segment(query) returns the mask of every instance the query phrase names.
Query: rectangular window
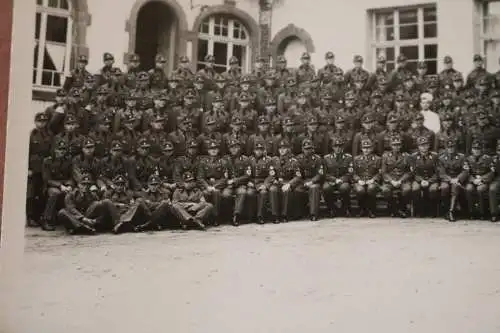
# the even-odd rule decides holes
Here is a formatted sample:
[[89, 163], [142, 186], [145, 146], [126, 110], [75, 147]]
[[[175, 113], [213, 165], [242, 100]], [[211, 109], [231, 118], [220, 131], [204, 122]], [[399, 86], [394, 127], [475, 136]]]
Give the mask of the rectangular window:
[[491, 72], [495, 72], [499, 70], [500, 48], [500, 0], [491, 0], [489, 1], [481, 1], [481, 7], [482, 25], [481, 34], [482, 50], [486, 59], [486, 69]]
[[437, 74], [438, 69], [437, 66], [437, 11], [435, 5], [425, 5], [427, 6], [397, 8], [371, 11], [372, 23], [372, 58], [374, 63], [379, 56], [384, 56], [387, 61], [387, 70], [391, 71], [395, 69], [397, 56], [404, 54], [408, 59], [408, 64], [411, 69], [416, 70], [417, 63], [424, 60], [428, 66], [428, 74]]

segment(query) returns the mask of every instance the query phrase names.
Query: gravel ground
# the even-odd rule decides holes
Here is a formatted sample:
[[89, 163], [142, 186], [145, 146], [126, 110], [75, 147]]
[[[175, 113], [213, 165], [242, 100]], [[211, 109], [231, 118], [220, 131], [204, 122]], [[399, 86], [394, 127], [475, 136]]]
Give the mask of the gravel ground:
[[458, 222], [454, 224], [434, 220], [359, 219], [337, 220], [259, 226], [221, 227], [207, 231], [165, 232], [150, 234], [102, 235], [91, 237], [66, 237], [29, 229], [27, 236], [21, 306], [12, 316], [20, 333], [47, 332], [53, 333], [128, 332], [238, 333], [373, 332], [500, 333], [500, 226], [485, 222]]

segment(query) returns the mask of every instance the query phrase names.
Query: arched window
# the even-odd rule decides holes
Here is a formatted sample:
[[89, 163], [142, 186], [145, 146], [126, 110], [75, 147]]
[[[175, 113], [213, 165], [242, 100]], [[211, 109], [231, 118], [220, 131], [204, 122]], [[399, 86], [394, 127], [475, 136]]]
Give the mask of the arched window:
[[73, 21], [71, 15], [70, 0], [36, 0], [37, 4], [34, 50], [33, 79], [33, 85], [38, 90], [52, 90], [62, 85], [64, 81], [64, 76], [70, 72], [70, 65], [72, 41]]
[[214, 68], [217, 72], [221, 73], [227, 70], [229, 65], [229, 60], [232, 56], [236, 56], [239, 60], [239, 64], [243, 71], [247, 71], [249, 67], [250, 57], [250, 50], [249, 46], [250, 40], [249, 33], [243, 24], [239, 21], [231, 16], [225, 15], [214, 15], [207, 18], [200, 24], [198, 38], [197, 67], [201, 70], [204, 66], [204, 59], [207, 54], [212, 54], [215, 58], [215, 64]]

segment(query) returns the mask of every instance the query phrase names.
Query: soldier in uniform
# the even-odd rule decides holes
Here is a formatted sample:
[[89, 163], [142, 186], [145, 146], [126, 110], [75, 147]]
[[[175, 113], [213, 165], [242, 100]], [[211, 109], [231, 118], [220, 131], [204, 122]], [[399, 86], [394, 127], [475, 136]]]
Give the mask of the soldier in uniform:
[[313, 144], [315, 154], [322, 156], [328, 153], [329, 147], [329, 140], [327, 136], [322, 133], [318, 131], [319, 127], [319, 121], [316, 115], [313, 114], [308, 117], [306, 130], [303, 134], [298, 137], [301, 142], [306, 139], [310, 139]]
[[412, 126], [408, 132], [409, 140], [409, 152], [416, 152], [418, 149], [418, 138], [423, 136], [427, 137], [432, 147], [434, 146], [435, 134], [424, 126], [424, 116], [420, 112], [415, 115], [414, 120]]
[[439, 154], [439, 177], [441, 181], [440, 187], [441, 197], [447, 210], [446, 218], [451, 222], [456, 221], [455, 211], [456, 212], [457, 201], [465, 183], [467, 180], [469, 167], [466, 161], [465, 155], [457, 151], [458, 141], [456, 137], [448, 137], [446, 141], [446, 149]]
[[174, 173], [173, 175], [174, 183], [182, 183], [182, 175], [187, 171], [189, 171], [196, 175], [198, 173], [198, 169], [200, 161], [199, 150], [199, 143], [196, 139], [192, 139], [187, 143], [186, 152], [184, 155], [179, 156], [175, 159], [174, 166]]
[[451, 139], [456, 142], [457, 148], [460, 151], [464, 151], [465, 147], [463, 138], [462, 133], [459, 132], [456, 127], [456, 123], [455, 119], [452, 114], [446, 112], [441, 118], [441, 131], [436, 134], [434, 144], [434, 152], [441, 153], [447, 149], [447, 142]]
[[224, 74], [225, 77], [229, 86], [228, 88], [233, 92], [237, 90], [236, 86], [237, 86], [238, 81], [239, 82], [242, 75], [242, 71], [240, 67], [238, 58], [234, 56], [232, 56], [229, 60], [229, 68]]
[[335, 56], [333, 52], [329, 51], [325, 53], [325, 61], [326, 63], [324, 67], [318, 70], [318, 80], [322, 82], [325, 77], [333, 76], [335, 72], [335, 69], [338, 68], [335, 64]]
[[128, 174], [129, 169], [129, 165], [128, 160], [124, 157], [123, 152], [123, 146], [121, 142], [117, 140], [114, 140], [111, 145], [111, 153], [102, 159], [99, 167], [100, 173], [97, 182], [101, 192], [105, 192], [109, 188], [113, 187], [113, 179], [118, 175], [124, 175]]
[[40, 112], [35, 115], [35, 128], [30, 132], [29, 151], [28, 178], [27, 203], [26, 201], [27, 223], [29, 227], [38, 226], [38, 222], [44, 202], [44, 185], [42, 172], [43, 162], [46, 157], [50, 156], [51, 150], [52, 134], [47, 127], [48, 118], [47, 114], [43, 112]]
[[[273, 159], [266, 155], [266, 147], [264, 142], [257, 141], [254, 146], [253, 154], [250, 158], [251, 172], [251, 181], [249, 181], [247, 185], [248, 187], [247, 196], [250, 203], [249, 207], [251, 207], [250, 212], [256, 212], [255, 215], [259, 224], [264, 224], [265, 222], [264, 216], [265, 212], [265, 206], [268, 202], [269, 196], [269, 190], [271, 185], [271, 181], [274, 176], [271, 171], [276, 171], [272, 169]], [[256, 210], [254, 210], [255, 206], [254, 207], [256, 201]]]
[[56, 230], [53, 223], [58, 207], [62, 205], [62, 200], [65, 194], [71, 191], [74, 185], [72, 177], [72, 172], [71, 158], [68, 152], [68, 143], [64, 140], [60, 140], [55, 143], [52, 154], [43, 160], [42, 171], [44, 186], [47, 192], [47, 200], [41, 220], [41, 226], [43, 230], [50, 231]]
[[214, 84], [214, 80], [217, 73], [214, 68], [215, 61], [215, 57], [213, 55], [209, 54], [204, 57], [204, 61], [205, 63], [204, 68], [199, 70], [198, 74], [202, 75], [207, 81], [208, 82], [210, 87], [213, 88]]
[[150, 83], [149, 83], [151, 90], [159, 90], [167, 88], [167, 77], [165, 73], [165, 65], [167, 61], [163, 55], [157, 54], [155, 57], [155, 67], [148, 71]]
[[333, 152], [324, 156], [323, 162], [324, 166], [324, 174], [323, 193], [325, 200], [330, 212], [331, 217], [337, 216], [339, 215], [335, 208], [335, 204], [339, 198], [336, 195], [340, 197], [342, 204], [342, 211], [344, 216], [348, 217], [351, 215], [350, 210], [350, 199], [351, 187], [350, 183], [353, 170], [353, 156], [345, 152], [345, 139], [341, 136], [334, 136], [331, 140], [333, 147]]
[[168, 220], [172, 214], [172, 207], [170, 198], [161, 185], [161, 180], [159, 176], [155, 174], [153, 174], [148, 177], [147, 186], [143, 188], [136, 200], [140, 213], [142, 213], [142, 219], [134, 230], [136, 232], [148, 230], [162, 230], [166, 225]]
[[364, 138], [361, 142], [361, 148], [362, 154], [354, 157], [353, 164], [353, 172], [354, 190], [358, 200], [358, 204], [361, 209], [359, 217], [365, 212], [370, 218], [375, 218], [376, 200], [376, 196], [380, 188], [379, 184], [381, 176], [380, 172], [382, 164], [381, 162], [381, 158], [374, 153], [374, 144], [372, 140], [368, 138]]
[[213, 205], [215, 220], [219, 219], [221, 211], [221, 194], [227, 180], [225, 176], [227, 175], [229, 169], [226, 160], [220, 156], [220, 144], [214, 141], [210, 143], [208, 151], [208, 156], [202, 159], [198, 169], [199, 173], [197, 178], [202, 187], [205, 196]]
[[412, 71], [408, 68], [407, 59], [407, 58], [404, 54], [400, 54], [397, 58], [397, 67], [389, 76], [388, 83], [389, 87], [393, 89], [403, 82], [403, 78], [413, 75]]
[[[361, 148], [361, 144], [364, 139], [368, 138], [373, 144], [376, 143], [379, 133], [375, 125], [375, 120], [371, 114], [368, 113], [362, 116], [362, 130], [354, 135], [352, 147], [352, 155], [355, 156], [359, 155]], [[376, 154], [383, 151], [383, 147], [380, 147], [380, 143], [379, 146], [374, 148]]]
[[67, 144], [68, 154], [72, 157], [78, 155], [81, 151], [82, 146], [84, 137], [78, 132], [78, 119], [72, 114], [67, 114], [64, 120], [64, 130], [53, 138], [53, 147], [59, 142], [64, 140]]
[[305, 139], [302, 143], [302, 153], [297, 156], [298, 163], [300, 170], [301, 183], [294, 189], [298, 196], [298, 200], [308, 199], [304, 201], [308, 203], [309, 209], [309, 216], [312, 221], [316, 221], [319, 216], [319, 206], [321, 198], [321, 188], [324, 177], [324, 169], [321, 156], [314, 153], [314, 147], [313, 142], [309, 139]]
[[287, 61], [285, 57], [281, 55], [281, 56], [277, 56], [275, 69], [276, 73], [276, 77], [278, 84], [280, 87], [284, 87], [286, 83], [288, 78], [291, 74], [291, 72], [287, 67]]
[[[233, 139], [237, 140], [241, 145], [244, 150], [247, 146], [248, 136], [243, 129], [244, 122], [238, 114], [234, 114], [231, 120], [230, 131], [223, 134], [223, 144], [222, 151], [227, 152], [229, 147], [229, 142]], [[243, 153], [248, 153], [244, 151]]]
[[162, 148], [164, 144], [167, 140], [167, 135], [164, 128], [165, 118], [161, 114], [157, 114], [152, 120], [151, 125], [149, 130], [143, 133], [142, 137], [147, 139], [151, 145], [150, 152], [153, 157], [157, 157], [161, 156], [162, 152]]
[[422, 136], [417, 139], [418, 150], [411, 155], [411, 170], [414, 175], [414, 180], [412, 184], [412, 191], [413, 205], [416, 212], [422, 217], [427, 214], [424, 212], [431, 212], [431, 215], [438, 216], [439, 201], [436, 200], [439, 193], [438, 157], [436, 153], [430, 151], [431, 144], [428, 136]]
[[255, 144], [258, 142], [264, 143], [266, 152], [270, 156], [274, 156], [278, 154], [278, 143], [276, 138], [271, 131], [270, 125], [270, 121], [268, 117], [263, 115], [258, 118], [258, 131], [255, 133], [250, 135], [247, 143], [246, 152], [253, 152], [255, 148]]
[[349, 70], [345, 73], [345, 81], [347, 85], [353, 86], [354, 84], [354, 79], [353, 81], [354, 76], [359, 75], [368, 79], [370, 75], [368, 71], [363, 68], [363, 57], [359, 55], [355, 55], [353, 59], [354, 68], [353, 68]]
[[139, 55], [135, 54], [130, 54], [128, 58], [127, 71], [125, 74], [124, 79], [124, 87], [125, 87], [131, 90], [135, 89], [137, 86], [137, 76], [140, 71], [140, 59]]
[[[466, 198], [469, 212], [471, 217], [478, 217], [482, 219], [487, 219], [487, 208], [486, 203], [489, 187], [494, 177], [494, 166], [492, 157], [491, 157], [484, 152], [483, 142], [479, 141], [474, 141], [471, 146], [471, 154], [467, 157], [466, 162], [469, 167], [469, 177], [466, 184], [465, 189]], [[476, 203], [479, 209], [479, 217], [475, 209]]]
[[476, 114], [477, 120], [477, 124], [468, 129], [466, 135], [466, 153], [469, 154], [471, 153], [471, 148], [472, 142], [477, 141], [483, 142], [482, 143], [485, 154], [492, 154], [495, 150], [496, 141], [500, 138], [500, 129], [490, 124], [488, 117], [485, 112], [481, 111]]
[[360, 121], [359, 121], [362, 116], [361, 114], [361, 110], [357, 107], [356, 102], [356, 97], [354, 91], [346, 91], [344, 99], [344, 106], [337, 112], [343, 115], [347, 123], [349, 128], [356, 131], [360, 128]]
[[343, 114], [336, 114], [334, 120], [334, 126], [332, 130], [327, 133], [327, 135], [330, 139], [334, 137], [342, 137], [344, 146], [343, 147], [345, 152], [349, 151], [350, 152], [352, 151], [353, 143], [354, 132], [349, 126]]
[[242, 150], [241, 143], [235, 139], [230, 139], [229, 144], [229, 154], [226, 158], [228, 163], [228, 170], [227, 185], [222, 193], [223, 203], [226, 208], [233, 207], [232, 216], [232, 224], [237, 227], [240, 223], [241, 219], [245, 212], [245, 206], [247, 194], [247, 185], [251, 178], [252, 171], [251, 166], [250, 159], [246, 156], [242, 154]]
[[444, 68], [439, 74], [439, 79], [440, 87], [443, 88], [448, 84], [453, 81], [454, 74], [458, 72], [457, 70], [453, 68], [453, 60], [451, 56], [447, 55], [443, 58]]
[[77, 187], [66, 194], [64, 201], [64, 207], [58, 212], [57, 216], [60, 224], [64, 226], [68, 234], [94, 234], [98, 231], [96, 228], [105, 223], [106, 214], [110, 213], [109, 201], [101, 201], [98, 193], [97, 188], [91, 175], [84, 173], [77, 183]]
[[155, 173], [159, 176], [162, 183], [162, 188], [165, 193], [167, 197], [170, 197], [176, 188], [178, 182], [175, 176], [176, 168], [176, 158], [174, 154], [174, 144], [170, 141], [166, 141], [162, 147], [162, 154], [156, 164], [156, 168]]
[[499, 215], [499, 199], [498, 195], [500, 190], [500, 140], [497, 140], [496, 147], [496, 154], [492, 158], [493, 167], [494, 173], [494, 178], [489, 187], [489, 201], [491, 220], [493, 222], [497, 222]]
[[111, 129], [112, 119], [109, 115], [103, 115], [102, 117], [94, 129], [89, 132], [88, 138], [90, 138], [94, 141], [95, 145], [95, 156], [100, 159], [104, 157], [108, 152], [113, 138], [113, 134]]
[[208, 99], [208, 87], [207, 82], [204, 76], [200, 74], [196, 74], [194, 78], [194, 82], [193, 83], [196, 99], [196, 105], [197, 107], [202, 109], [203, 110], [207, 110], [206, 107]]
[[293, 118], [289, 116], [283, 117], [282, 126], [283, 128], [282, 133], [277, 136], [277, 141], [280, 141], [284, 139], [288, 140], [291, 146], [291, 151], [293, 155], [297, 155], [301, 153], [302, 147], [302, 143], [298, 134], [295, 129], [295, 122]]
[[[210, 143], [215, 141], [221, 147], [223, 139], [221, 132], [217, 131], [217, 118], [210, 116], [207, 118], [203, 128], [204, 130], [202, 134], [198, 138], [201, 144], [201, 155], [207, 155]], [[226, 153], [222, 150], [222, 154]]]
[[272, 184], [269, 190], [269, 198], [273, 222], [287, 222], [296, 210], [294, 204], [297, 202], [295, 192], [295, 188], [300, 184], [302, 177], [299, 163], [292, 153], [290, 142], [286, 139], [282, 139], [279, 143], [279, 156], [274, 157], [269, 171], [271, 175], [273, 169], [276, 175], [272, 176]]
[[248, 134], [254, 133], [257, 128], [257, 118], [258, 114], [256, 110], [252, 108], [251, 99], [248, 93], [242, 92], [239, 96], [239, 107], [237, 111], [238, 116], [243, 120], [244, 124], [244, 131]]
[[72, 165], [72, 174], [73, 178], [76, 182], [80, 181], [83, 175], [90, 175], [93, 180], [97, 179], [99, 175], [100, 161], [95, 154], [95, 142], [90, 136], [84, 139], [81, 153], [73, 158]]
[[491, 75], [485, 70], [484, 65], [484, 61], [482, 56], [478, 54], [475, 54], [473, 58], [474, 68], [467, 76], [466, 83], [466, 87], [469, 88], [474, 88], [476, 85], [477, 80], [481, 77], [487, 76], [487, 77]]
[[203, 109], [199, 107], [196, 103], [196, 94], [194, 89], [187, 89], [184, 98], [184, 105], [181, 114], [184, 118], [189, 118], [191, 121], [194, 130], [198, 133], [202, 132], [201, 124]]
[[202, 189], [197, 183], [192, 173], [188, 171], [183, 174], [183, 184], [178, 188], [175, 191], [172, 198], [172, 209], [173, 213], [178, 219], [183, 229], [187, 229], [189, 225], [195, 226], [203, 230], [205, 229], [205, 225], [213, 214], [214, 209], [213, 205], [207, 202]]
[[157, 170], [157, 162], [150, 154], [150, 148], [151, 146], [147, 138], [140, 138], [137, 145], [137, 150], [135, 155], [131, 157], [128, 161], [129, 165], [129, 177], [130, 181], [131, 189], [137, 193], [139, 193], [147, 187], [149, 177]]
[[383, 56], [379, 56], [377, 59], [376, 68], [374, 72], [370, 74], [370, 76], [367, 83], [367, 88], [371, 90], [372, 91], [376, 89], [377, 89], [377, 82], [379, 77], [382, 77], [387, 78], [388, 74], [386, 70], [386, 58]]
[[400, 137], [402, 143], [400, 148], [402, 152], [406, 152], [408, 145], [408, 139], [404, 132], [400, 128], [399, 119], [396, 113], [391, 113], [387, 118], [387, 122], [384, 130], [378, 134], [376, 141], [380, 154], [384, 152], [391, 151], [393, 147], [392, 142], [392, 138], [395, 136]]
[[[178, 125], [177, 129], [172, 132], [168, 133], [167, 139], [173, 143], [175, 150], [175, 156], [183, 156], [186, 151], [186, 145], [189, 141], [198, 138], [197, 134], [193, 128], [192, 124], [192, 120], [190, 118], [186, 118], [179, 116], [177, 121]], [[198, 139], [197, 141], [200, 149], [201, 144]]]
[[396, 134], [390, 138], [391, 150], [383, 153], [382, 158], [382, 164], [381, 171], [383, 182], [381, 189], [383, 195], [388, 202], [390, 213], [392, 217], [397, 216], [403, 218], [408, 217], [407, 206], [410, 201], [411, 193], [411, 183], [410, 156], [406, 153], [402, 151], [403, 143], [402, 137]]
[[97, 85], [99, 86], [106, 85], [111, 88], [112, 80], [112, 74], [114, 70], [113, 63], [114, 65], [114, 57], [111, 53], [107, 52], [103, 54], [103, 58], [104, 66], [101, 68], [97, 77]]
[[310, 62], [311, 58], [309, 53], [305, 52], [304, 52], [301, 57], [301, 64], [298, 68], [296, 74], [296, 78], [299, 85], [299, 86], [306, 82], [311, 80], [315, 78], [316, 72], [315, 68], [314, 67]]
[[180, 57], [179, 63], [179, 67], [174, 71], [175, 74], [179, 76], [181, 81], [182, 81], [184, 86], [187, 86], [191, 84], [194, 77], [194, 74], [191, 68], [191, 64], [189, 58], [185, 55]]
[[87, 76], [91, 75], [86, 69], [88, 62], [88, 58], [84, 55], [79, 55], [77, 63], [76, 68], [71, 71], [70, 75], [66, 76], [63, 88], [64, 91], [68, 91], [73, 87], [79, 88], [83, 87], [85, 80]]

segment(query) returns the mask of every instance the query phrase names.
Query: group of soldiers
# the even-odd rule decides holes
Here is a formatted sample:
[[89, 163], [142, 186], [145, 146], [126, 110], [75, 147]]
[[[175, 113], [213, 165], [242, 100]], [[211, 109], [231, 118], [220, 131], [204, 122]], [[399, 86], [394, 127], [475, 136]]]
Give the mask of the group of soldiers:
[[500, 73], [487, 73], [480, 54], [473, 57], [474, 69], [465, 77], [455, 69], [450, 55], [443, 58], [444, 68], [438, 75], [428, 75], [426, 62], [419, 62], [415, 71], [402, 53], [397, 59], [397, 68], [389, 74], [385, 69], [386, 59], [378, 57], [376, 70], [371, 73], [363, 68], [363, 57], [355, 55], [353, 68], [345, 71], [335, 65], [335, 55], [329, 51], [325, 56], [326, 65], [316, 71], [307, 52], [303, 54], [299, 68], [290, 69], [283, 55], [277, 58], [273, 67], [268, 66], [265, 59], [257, 58], [250, 74], [243, 74], [236, 57], [231, 58], [228, 70], [220, 74], [214, 67], [215, 58], [207, 54], [205, 69], [193, 72], [188, 57], [180, 57], [178, 66], [169, 77], [165, 73], [166, 58], [159, 54], [155, 59], [155, 69], [141, 70], [139, 55], [130, 55], [125, 72], [114, 66], [113, 54], [103, 54], [104, 65], [95, 76], [86, 70], [87, 56], [79, 57], [75, 68], [56, 95], [54, 104], [35, 115], [35, 127], [30, 136], [27, 224], [50, 230], [61, 224], [69, 233], [128, 232], [180, 227], [205, 229], [209, 225], [271, 222], [276, 223], [307, 217], [314, 221], [323, 216], [375, 216], [380, 213], [378, 201], [386, 202], [385, 214], [392, 216], [441, 216], [453, 221], [460, 217], [497, 220], [500, 177]]

